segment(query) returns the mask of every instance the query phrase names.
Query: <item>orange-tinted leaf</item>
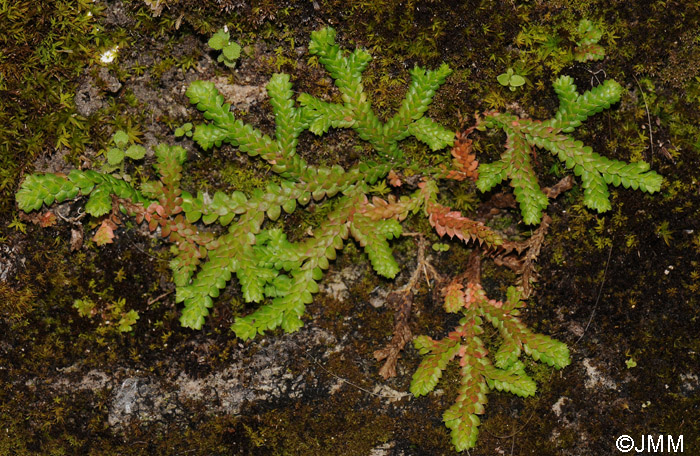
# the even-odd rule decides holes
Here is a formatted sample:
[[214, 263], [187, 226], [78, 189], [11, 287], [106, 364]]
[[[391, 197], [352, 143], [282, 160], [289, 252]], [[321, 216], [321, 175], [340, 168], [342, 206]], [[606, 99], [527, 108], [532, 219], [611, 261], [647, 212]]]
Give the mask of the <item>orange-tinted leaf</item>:
[[480, 245], [485, 242], [488, 247], [493, 247], [502, 246], [504, 242], [503, 238], [490, 228], [485, 225], [481, 222], [473, 220], [463, 216], [459, 211], [453, 211], [449, 208], [436, 203], [428, 203], [427, 209], [429, 222], [440, 236], [444, 236], [446, 234], [450, 237], [456, 237], [464, 242], [475, 241]]
[[387, 179], [390, 185], [394, 187], [400, 187], [402, 184], [402, 182], [398, 175], [392, 170], [388, 173]]
[[113, 229], [116, 229], [116, 225], [111, 220], [107, 219], [102, 222], [102, 223], [93, 237], [93, 241], [99, 246], [106, 245], [104, 244], [112, 243], [115, 236]]
[[468, 307], [468, 303], [465, 300], [463, 290], [462, 292], [463, 286], [459, 282], [453, 281], [447, 286], [442, 290], [445, 295], [444, 307], [446, 311], [451, 313], [456, 312], [463, 307]]
[[54, 213], [50, 211], [47, 211], [47, 212], [41, 215], [38, 222], [41, 227], [45, 228], [51, 226], [55, 224], [57, 219]]
[[467, 178], [474, 180], [478, 179], [478, 162], [474, 153], [472, 153], [472, 140], [467, 137], [474, 130], [474, 126], [462, 132], [457, 132], [456, 136], [456, 140], [452, 150], [453, 161], [453, 165], [456, 169], [449, 172], [447, 176], [448, 178], [461, 181]]
[[151, 231], [155, 231], [157, 228], [159, 224], [157, 220], [155, 219], [151, 219], [148, 224], [150, 232]]

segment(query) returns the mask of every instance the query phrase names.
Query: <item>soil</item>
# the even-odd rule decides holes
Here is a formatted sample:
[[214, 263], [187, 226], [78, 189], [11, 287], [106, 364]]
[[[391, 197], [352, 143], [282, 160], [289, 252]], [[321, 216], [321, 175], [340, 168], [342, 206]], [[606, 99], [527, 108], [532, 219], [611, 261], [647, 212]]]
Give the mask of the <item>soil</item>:
[[[532, 2], [474, 1], [341, 2], [332, 0], [244, 2], [228, 1], [123, 1], [95, 2], [94, 23], [120, 47], [112, 64], [98, 60], [107, 46], [91, 41], [93, 54], [62, 80], [72, 95], [69, 110], [88, 124], [85, 147], [68, 147], [47, 136], [41, 151], [27, 158], [12, 139], [3, 151], [15, 184], [32, 172], [62, 173], [98, 165], [114, 131], [124, 129], [147, 149], [146, 165], [128, 163], [123, 171], [139, 179], [152, 174], [153, 147], [160, 142], [184, 146], [189, 154], [182, 186], [191, 191], [250, 191], [273, 179], [268, 169], [227, 145], [204, 152], [189, 137], [175, 138], [173, 129], [187, 122], [202, 122], [202, 116], [188, 101], [184, 91], [195, 80], [212, 80], [240, 118], [273, 136], [274, 124], [265, 85], [274, 72], [291, 73], [295, 91], [337, 97], [327, 72], [307, 54], [310, 32], [332, 24], [343, 47], [365, 46], [373, 55], [364, 86], [384, 117], [402, 100], [413, 64], [434, 68], [445, 60], [455, 70], [430, 107], [430, 116], [456, 130], [459, 114], [505, 108], [526, 117], [549, 119], [558, 104], [550, 82], [560, 73], [573, 75], [581, 92], [608, 77], [624, 85], [622, 101], [571, 133], [600, 154], [625, 161], [645, 160], [665, 178], [661, 192], [652, 195], [624, 188], [611, 188], [612, 210], [601, 215], [583, 206], [580, 183], [548, 206], [552, 222], [537, 262], [538, 280], [521, 318], [533, 330], [568, 344], [572, 363], [560, 371], [529, 360], [525, 365], [538, 384], [537, 395], [527, 398], [491, 391], [473, 455], [616, 455], [619, 436], [630, 436], [638, 448], [647, 437], [682, 440], [685, 454], [700, 454], [700, 128], [700, 7], [694, 2]], [[244, 302], [235, 279], [223, 290], [201, 332], [182, 328], [169, 267], [170, 250], [157, 236], [133, 221], [120, 227], [114, 242], [98, 249], [91, 240], [98, 223], [79, 216], [85, 201], [70, 201], [52, 208], [63, 218], [43, 229], [10, 204], [0, 220], [0, 454], [327, 455], [397, 456], [455, 454], [441, 414], [454, 402], [459, 372], [451, 366], [433, 393], [417, 399], [407, 390], [421, 356], [409, 343], [402, 352], [394, 379], [383, 380], [373, 354], [391, 341], [394, 313], [384, 298], [408, 281], [416, 265], [416, 242], [406, 237], [393, 244], [402, 271], [394, 281], [378, 278], [358, 244], [347, 243], [327, 272], [298, 332], [287, 334], [278, 329], [244, 343], [229, 329], [236, 316], [249, 314], [256, 306]], [[351, 166], [367, 155], [354, 133], [338, 130], [322, 137], [301, 136], [299, 151], [312, 164]], [[442, 339], [457, 323], [456, 316], [445, 313], [428, 285], [419, 285], [410, 320], [411, 332]], [[575, 45], [576, 24], [583, 16], [603, 23], [604, 60], [577, 62], [566, 56]], [[208, 37], [225, 24], [245, 50], [233, 70], [216, 61], [219, 53], [207, 47]], [[430, 260], [443, 275], [460, 273], [472, 246], [452, 241], [448, 252], [431, 252]], [[450, 183], [440, 193], [455, 208], [474, 212], [493, 197]], [[502, 298], [516, 275], [485, 258], [482, 282], [493, 297]], [[515, 239], [531, 234], [516, 210], [502, 210], [488, 222]], [[477, 133], [474, 146], [481, 163], [498, 159], [505, 140], [496, 134]], [[566, 173], [541, 151], [535, 163], [542, 186], [555, 184]], [[295, 238], [294, 228], [316, 223], [323, 214], [312, 211], [284, 216], [279, 223]], [[528, 79], [525, 86], [511, 92], [495, 78], [512, 66]], [[119, 332], [115, 319], [132, 308], [140, 315], [131, 332]], [[537, 32], [556, 38], [557, 48], [547, 55], [542, 40], [526, 40]], [[79, 298], [95, 302], [91, 316], [81, 316], [72, 305]], [[411, 145], [412, 157], [432, 163], [440, 158]], [[424, 220], [413, 220], [408, 227], [428, 233], [438, 241]], [[13, 99], [17, 92], [1, 86], [0, 98]], [[3, 190], [3, 204], [14, 199], [15, 188]], [[487, 343], [496, 343], [496, 334], [486, 333]], [[16, 137], [0, 129], [0, 140]]]

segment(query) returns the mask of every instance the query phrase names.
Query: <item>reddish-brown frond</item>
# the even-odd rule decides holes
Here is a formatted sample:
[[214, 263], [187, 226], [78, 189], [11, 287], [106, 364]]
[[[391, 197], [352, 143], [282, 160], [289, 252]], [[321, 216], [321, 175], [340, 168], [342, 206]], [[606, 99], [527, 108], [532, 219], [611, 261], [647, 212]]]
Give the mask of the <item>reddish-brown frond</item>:
[[467, 137], [473, 131], [474, 127], [471, 127], [463, 131], [456, 133], [456, 139], [451, 152], [453, 157], [453, 165], [455, 169], [449, 171], [446, 178], [462, 181], [469, 178], [475, 181], [478, 177], [478, 162], [474, 153], [472, 153], [472, 140]]

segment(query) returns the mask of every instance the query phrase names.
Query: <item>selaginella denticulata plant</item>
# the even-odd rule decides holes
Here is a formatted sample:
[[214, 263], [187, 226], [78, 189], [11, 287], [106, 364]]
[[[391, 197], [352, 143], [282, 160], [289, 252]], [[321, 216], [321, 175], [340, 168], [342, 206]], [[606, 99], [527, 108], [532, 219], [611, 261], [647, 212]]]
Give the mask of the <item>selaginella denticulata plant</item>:
[[[582, 179], [585, 205], [600, 212], [610, 209], [608, 185], [621, 185], [652, 193], [660, 189], [661, 177], [642, 162], [628, 164], [602, 157], [567, 135], [590, 116], [619, 101], [622, 87], [612, 80], [580, 95], [569, 76], [559, 77], [553, 85], [561, 103], [553, 118], [542, 122], [490, 111], [477, 118], [476, 126], [457, 134], [425, 116], [435, 93], [452, 71], [445, 63], [434, 71], [415, 66], [407, 92], [396, 113], [384, 122], [377, 116], [362, 82], [362, 74], [372, 57], [362, 48], [348, 53], [335, 43], [336, 30], [327, 27], [312, 34], [309, 49], [330, 74], [339, 93], [339, 102], [329, 102], [303, 92], [295, 97], [289, 74], [274, 74], [266, 86], [276, 128], [272, 137], [235, 117], [212, 82], [195, 81], [185, 93], [207, 121], [196, 126], [192, 138], [204, 151], [228, 143], [247, 155], [263, 159], [280, 178], [247, 195], [239, 191], [209, 194], [181, 189], [180, 182], [188, 152], [181, 146], [158, 144], [153, 165], [157, 178], [138, 184], [106, 171], [74, 170], [67, 175], [34, 173], [26, 178], [16, 196], [20, 210], [29, 212], [69, 200], [86, 199], [85, 211], [102, 223], [94, 239], [100, 245], [111, 241], [124, 216], [133, 217], [175, 247], [170, 265], [178, 303], [182, 303], [181, 325], [200, 330], [220, 291], [236, 276], [245, 302], [263, 303], [254, 313], [236, 318], [231, 329], [243, 340], [278, 327], [289, 333], [300, 329], [306, 305], [312, 301], [324, 272], [350, 236], [362, 247], [376, 273], [391, 280], [400, 271], [389, 242], [402, 234], [402, 223], [408, 216], [424, 215], [440, 236], [455, 237], [495, 258], [517, 254], [521, 281], [509, 289], [505, 301], [488, 298], [474, 269], [440, 282], [446, 311], [462, 314], [458, 326], [440, 341], [424, 335], [414, 339], [415, 347], [424, 357], [413, 377], [410, 390], [416, 397], [433, 391], [448, 363], [457, 358], [461, 375], [456, 402], [442, 416], [458, 452], [474, 446], [488, 391], [495, 389], [530, 397], [537, 388], [519, 359], [523, 353], [558, 369], [570, 364], [567, 345], [529, 330], [517, 316], [530, 290], [534, 263], [550, 219], [542, 213], [559, 189], [540, 189], [530, 157], [535, 147], [550, 152]], [[479, 190], [486, 191], [508, 179], [526, 224], [541, 224], [528, 241], [514, 242], [489, 227], [438, 203], [439, 181], [475, 179]], [[353, 129], [360, 140], [370, 144], [376, 155], [347, 169], [311, 165], [297, 153], [298, 137], [306, 131], [321, 137], [330, 129]], [[423, 170], [414, 179], [414, 190], [384, 199], [367, 196], [370, 187], [385, 177], [395, 186], [401, 184], [401, 176], [416, 175], [399, 143], [412, 135], [435, 152], [448, 150], [452, 157], [452, 166]], [[328, 219], [305, 238], [292, 243], [282, 229], [268, 227], [270, 222], [307, 206], [313, 200], [318, 205], [329, 205]], [[507, 134], [506, 147], [499, 161], [478, 166], [468, 135], [475, 129], [500, 128]], [[479, 337], [486, 321], [495, 327], [503, 341], [492, 357]], [[411, 334], [404, 332], [396, 344], [376, 357], [394, 359]], [[208, 226], [217, 223], [225, 229], [217, 235]], [[382, 375], [392, 375], [391, 365]]]

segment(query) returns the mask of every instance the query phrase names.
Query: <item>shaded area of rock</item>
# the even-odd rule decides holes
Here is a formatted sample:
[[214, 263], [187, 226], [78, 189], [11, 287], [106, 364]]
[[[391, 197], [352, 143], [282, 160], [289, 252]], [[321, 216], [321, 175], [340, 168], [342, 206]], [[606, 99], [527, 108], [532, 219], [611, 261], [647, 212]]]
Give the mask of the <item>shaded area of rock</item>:
[[[318, 394], [320, 390], [328, 389], [329, 385], [319, 385], [317, 376], [307, 376], [298, 361], [308, 351], [318, 352], [317, 357], [323, 358], [331, 352], [328, 348], [336, 342], [333, 336], [319, 329], [307, 328], [299, 332], [271, 340], [269, 344], [262, 347], [249, 346], [234, 354], [228, 366], [198, 379], [188, 375], [175, 365], [167, 376], [147, 374], [131, 369], [119, 369], [111, 371], [93, 369], [83, 373], [78, 365], [64, 370], [49, 386], [58, 394], [87, 390], [97, 393], [101, 391], [109, 391], [108, 423], [115, 430], [119, 430], [134, 420], [143, 426], [155, 423], [187, 425], [187, 417], [198, 410], [206, 410], [208, 414], [240, 414], [245, 408], [265, 403], [269, 405], [281, 401], [298, 400], [305, 396]], [[25, 384], [38, 387], [42, 385], [30, 380]]]

